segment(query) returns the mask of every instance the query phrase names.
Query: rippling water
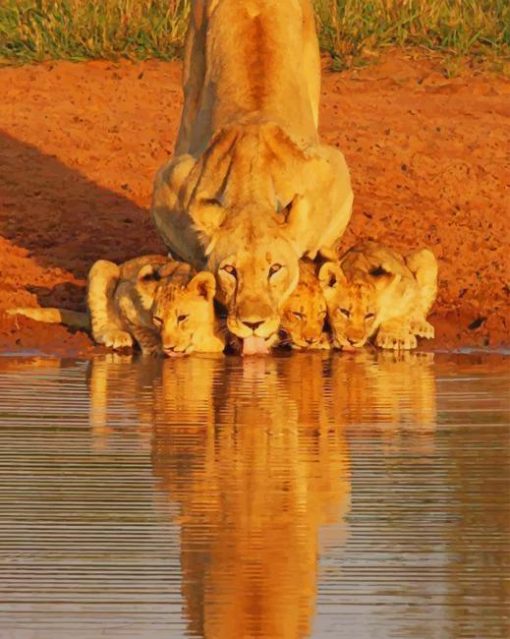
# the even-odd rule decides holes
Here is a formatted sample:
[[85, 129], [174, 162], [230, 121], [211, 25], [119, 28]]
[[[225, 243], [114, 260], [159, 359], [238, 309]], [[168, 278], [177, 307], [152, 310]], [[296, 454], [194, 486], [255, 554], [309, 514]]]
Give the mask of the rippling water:
[[259, 639], [329, 638], [482, 639], [510, 637], [510, 360], [495, 356], [453, 356], [373, 354], [345, 355], [298, 354], [261, 359], [195, 357], [173, 361], [107, 356], [88, 361], [0, 358], [0, 639], [73, 639], [109, 637]]

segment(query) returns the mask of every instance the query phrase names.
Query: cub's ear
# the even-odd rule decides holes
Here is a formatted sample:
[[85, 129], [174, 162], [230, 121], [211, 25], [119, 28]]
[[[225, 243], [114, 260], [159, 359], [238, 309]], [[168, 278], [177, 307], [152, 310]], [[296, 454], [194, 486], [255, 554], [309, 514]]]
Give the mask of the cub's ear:
[[147, 281], [160, 281], [161, 277], [159, 270], [162, 264], [147, 264], [142, 267], [138, 273], [138, 280]]
[[401, 274], [384, 271], [384, 272], [371, 278], [375, 286], [378, 291], [386, 291], [391, 292], [398, 284], [402, 278]]
[[321, 267], [319, 271], [319, 281], [324, 293], [329, 292], [341, 285], [346, 284], [346, 278], [339, 264], [335, 262], [326, 262]]
[[226, 211], [222, 204], [218, 199], [213, 198], [197, 197], [191, 205], [189, 212], [195, 227], [207, 240], [211, 240], [213, 236], [218, 230], [224, 222]]
[[287, 234], [298, 250], [301, 255], [305, 251], [305, 243], [309, 233], [310, 205], [308, 200], [305, 196], [296, 194], [289, 204], [278, 212], [280, 216], [283, 216]]
[[189, 283], [187, 287], [190, 291], [194, 292], [208, 301], [212, 301], [216, 293], [216, 283], [214, 275], [209, 272], [204, 271], [198, 273]]

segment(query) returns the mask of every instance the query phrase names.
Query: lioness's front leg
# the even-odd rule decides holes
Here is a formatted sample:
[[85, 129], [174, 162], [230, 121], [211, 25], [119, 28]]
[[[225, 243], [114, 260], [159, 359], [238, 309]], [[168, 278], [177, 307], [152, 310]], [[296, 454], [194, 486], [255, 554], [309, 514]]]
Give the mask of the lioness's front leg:
[[120, 271], [118, 266], [112, 262], [105, 260], [99, 260], [94, 263], [89, 272], [88, 279], [87, 302], [90, 316], [92, 335], [96, 342], [115, 349], [127, 348], [132, 346], [133, 342], [131, 335], [125, 331], [121, 320], [117, 313], [114, 302], [114, 295], [119, 279]]
[[186, 154], [174, 158], [160, 169], [156, 176], [154, 185], [151, 211], [154, 222], [164, 242], [171, 252], [173, 257], [198, 266], [195, 262], [198, 255], [202, 253], [198, 240], [197, 234], [187, 212], [188, 199], [193, 190], [193, 185], [190, 175], [197, 162], [191, 155]]
[[313, 161], [307, 171], [307, 180], [314, 179], [308, 184], [307, 195], [313, 204], [313, 216], [310, 220], [310, 229], [321, 226], [321, 231], [315, 244], [308, 253], [313, 260], [319, 251], [329, 259], [335, 252], [338, 244], [349, 222], [352, 213], [353, 195], [351, 187], [350, 174], [343, 154], [337, 148], [321, 144], [318, 148], [318, 158]]

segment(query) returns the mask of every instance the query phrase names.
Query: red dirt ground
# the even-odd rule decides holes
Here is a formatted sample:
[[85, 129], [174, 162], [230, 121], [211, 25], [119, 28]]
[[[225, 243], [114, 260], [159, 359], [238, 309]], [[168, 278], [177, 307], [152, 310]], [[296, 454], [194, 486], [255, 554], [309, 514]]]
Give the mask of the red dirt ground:
[[[0, 350], [4, 352], [35, 350], [56, 354], [87, 354], [94, 346], [83, 333], [72, 334], [64, 328], [8, 318], [2, 310], [17, 305], [59, 305], [74, 309], [84, 309], [84, 278], [92, 262], [100, 257], [119, 261], [148, 252], [161, 252], [164, 248], [147, 214], [154, 173], [172, 152], [181, 106], [180, 63], [149, 62], [135, 64], [126, 62], [59, 63], [0, 69]], [[502, 77], [466, 71], [454, 79], [444, 79], [433, 61], [392, 52], [372, 67], [340, 74], [324, 73], [320, 131], [325, 141], [342, 149], [351, 169], [355, 194], [354, 216], [343, 241], [346, 248], [362, 237], [371, 237], [403, 250], [429, 244], [440, 260], [440, 293], [431, 318], [438, 331], [432, 349], [475, 345], [497, 347], [510, 342], [510, 82]]]

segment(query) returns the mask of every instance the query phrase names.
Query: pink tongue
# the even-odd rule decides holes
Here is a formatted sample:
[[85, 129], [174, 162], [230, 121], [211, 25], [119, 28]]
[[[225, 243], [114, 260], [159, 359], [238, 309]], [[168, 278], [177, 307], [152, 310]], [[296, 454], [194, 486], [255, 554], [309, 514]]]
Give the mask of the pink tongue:
[[242, 353], [243, 355], [268, 354], [269, 350], [265, 338], [253, 335], [248, 337], [243, 340], [243, 346]]

